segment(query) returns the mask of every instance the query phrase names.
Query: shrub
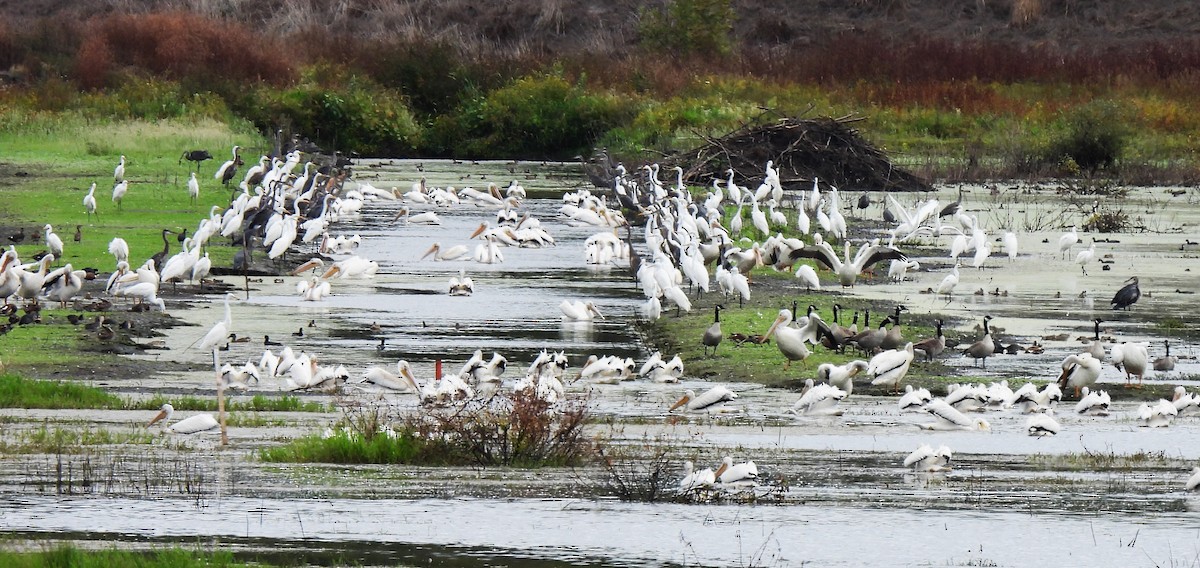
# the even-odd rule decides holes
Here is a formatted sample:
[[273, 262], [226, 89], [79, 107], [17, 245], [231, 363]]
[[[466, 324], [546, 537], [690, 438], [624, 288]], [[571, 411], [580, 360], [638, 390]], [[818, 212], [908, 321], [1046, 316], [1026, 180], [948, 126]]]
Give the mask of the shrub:
[[573, 85], [556, 73], [521, 78], [509, 85], [483, 96], [476, 96], [464, 104], [454, 113], [436, 120], [428, 141], [430, 150], [442, 154], [450, 153], [465, 158], [549, 158], [568, 159], [587, 152], [600, 135], [626, 120], [633, 114], [615, 95], [589, 93], [582, 85]]
[[731, 33], [733, 28], [734, 13], [730, 0], [670, 0], [664, 8], [658, 10], [646, 9], [641, 13], [640, 44], [656, 51], [674, 54], [724, 55], [732, 51]]
[[1124, 114], [1116, 103], [1101, 99], [1066, 112], [1062, 119], [1063, 129], [1051, 142], [1046, 153], [1046, 160], [1053, 163], [1073, 163], [1081, 169], [1094, 174], [1099, 168], [1111, 168], [1121, 156], [1127, 145], [1129, 133], [1124, 121]]

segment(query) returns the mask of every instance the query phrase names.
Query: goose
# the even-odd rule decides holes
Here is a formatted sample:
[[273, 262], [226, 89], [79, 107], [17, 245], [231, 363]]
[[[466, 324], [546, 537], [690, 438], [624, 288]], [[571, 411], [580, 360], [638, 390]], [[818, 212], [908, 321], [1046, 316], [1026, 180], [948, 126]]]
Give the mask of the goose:
[[1154, 406], [1150, 406], [1147, 402], [1143, 402], [1137, 410], [1135, 415], [1141, 426], [1146, 427], [1167, 427], [1178, 414], [1177, 410], [1172, 402], [1161, 398]]
[[[189, 434], [215, 429], [221, 426], [211, 413], [202, 413], [187, 418], [165, 427], [166, 432]], [[161, 420], [165, 424], [169, 423], [174, 413], [174, 408], [170, 403], [161, 405], [159, 413], [147, 424], [148, 428]]]
[[705, 356], [708, 356], [708, 349], [712, 347], [712, 354], [715, 356], [717, 348], [721, 342], [723, 338], [720, 322], [720, 311], [723, 307], [721, 304], [714, 306], [714, 321], [705, 331], [701, 340], [703, 347]]
[[[886, 317], [880, 323], [878, 327], [873, 329], [864, 323], [864, 330], [853, 336], [848, 340], [858, 346], [863, 353], [869, 355], [874, 355], [881, 345], [887, 332], [886, 327], [891, 321], [891, 317]], [[867, 321], [869, 321], [869, 312], [867, 312]]]
[[971, 345], [964, 351], [964, 355], [968, 355], [972, 357], [976, 366], [982, 361], [983, 368], [986, 369], [986, 358], [992, 355], [995, 351], [995, 343], [991, 335], [989, 327], [989, 322], [993, 317], [987, 314], [983, 319], [983, 331], [984, 335], [977, 341]]
[[1104, 321], [1098, 318], [1097, 318], [1093, 320], [1094, 326], [1094, 335], [1092, 340], [1088, 347], [1086, 352], [1098, 360], [1103, 361], [1106, 355], [1106, 345], [1100, 335], [1100, 324]]
[[895, 349], [882, 352], [871, 359], [868, 364], [867, 372], [872, 378], [872, 385], [883, 386], [890, 386], [894, 392], [899, 393], [899, 385], [908, 371], [914, 356], [913, 342], [908, 342], [903, 349]]
[[1171, 355], [1170, 352], [1169, 340], [1164, 340], [1164, 344], [1166, 356], [1155, 359], [1153, 363], [1153, 370], [1163, 372], [1174, 370], [1177, 361], [1177, 357]]
[[860, 273], [877, 263], [886, 260], [897, 260], [908, 261], [907, 256], [899, 250], [888, 246], [869, 243], [864, 243], [856, 254], [853, 261], [850, 256], [850, 244], [847, 240], [844, 244], [844, 261], [838, 258], [831, 246], [823, 242], [818, 245], [794, 250], [790, 254], [793, 259], [806, 258], [811, 258], [821, 263], [836, 274], [840, 283], [844, 287], [850, 287], [854, 286]]
[[983, 419], [972, 419], [951, 406], [941, 399], [934, 399], [922, 408], [936, 418], [936, 422], [917, 424], [921, 429], [930, 430], [970, 430], [991, 431], [990, 423]]
[[935, 321], [936, 332], [934, 337], [925, 339], [914, 344], [914, 353], [922, 357], [927, 361], [931, 361], [943, 352], [946, 346], [946, 340], [943, 331], [943, 320], [939, 319]]
[[951, 471], [949, 464], [953, 455], [951, 450], [943, 444], [936, 450], [927, 444], [923, 444], [907, 456], [903, 463], [904, 467], [920, 472], [934, 472]]
[[687, 390], [684, 396], [671, 406], [668, 413], [682, 406], [686, 412], [704, 412], [715, 413], [724, 411], [726, 403], [738, 398], [737, 394], [726, 387], [718, 385], [697, 396], [693, 390]]
[[1087, 415], [1108, 416], [1111, 403], [1111, 398], [1106, 391], [1092, 391], [1086, 386], [1081, 389], [1082, 395], [1075, 408], [1076, 414]]
[[1026, 422], [1025, 427], [1030, 436], [1040, 437], [1057, 435], [1061, 430], [1061, 425], [1054, 419], [1052, 412], [1048, 411], [1044, 413], [1038, 413], [1030, 416]]
[[884, 350], [896, 349], [906, 343], [902, 335], [902, 327], [900, 323], [900, 315], [902, 310], [907, 310], [907, 308], [901, 305], [897, 305], [895, 309], [895, 314], [891, 316], [892, 326], [888, 328], [879, 347]]

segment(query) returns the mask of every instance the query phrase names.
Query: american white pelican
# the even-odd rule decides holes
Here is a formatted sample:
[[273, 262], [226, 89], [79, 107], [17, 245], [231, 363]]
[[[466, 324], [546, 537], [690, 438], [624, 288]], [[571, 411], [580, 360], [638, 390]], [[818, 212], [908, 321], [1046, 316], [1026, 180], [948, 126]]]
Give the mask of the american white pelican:
[[45, 243], [49, 250], [49, 252], [57, 258], [61, 258], [63, 251], [63, 242], [59, 236], [54, 232], [52, 227], [49, 223], [44, 226], [44, 237]]
[[250, 388], [250, 381], [252, 378], [256, 386], [259, 382], [259, 370], [253, 363], [248, 362], [240, 368], [236, 368], [229, 364], [223, 365], [221, 369], [221, 383], [222, 387], [242, 392], [247, 392]]
[[1078, 399], [1082, 389], [1092, 386], [1098, 379], [1101, 373], [1101, 363], [1089, 353], [1084, 352], [1067, 356], [1061, 364], [1062, 373], [1058, 379], [1059, 386], [1063, 389], [1073, 388]]
[[397, 373], [394, 374], [384, 368], [373, 366], [364, 371], [361, 380], [395, 392], [416, 394], [420, 390], [412, 375], [411, 370], [406, 361], [400, 359], [397, 363]]
[[802, 284], [804, 284], [807, 290], [821, 290], [819, 279], [814, 269], [810, 265], [802, 264], [796, 269], [795, 276]]
[[984, 408], [988, 403], [987, 390], [982, 384], [978, 385], [968, 384], [951, 384], [947, 386], [947, 393], [943, 400], [958, 410], [965, 412], [979, 411]]
[[117, 262], [127, 261], [129, 256], [129, 248], [127, 242], [123, 239], [119, 237], [115, 237], [110, 242], [108, 246], [108, 252], [114, 256]]
[[726, 403], [737, 398], [737, 394], [726, 387], [718, 385], [711, 388], [698, 397], [693, 390], [687, 390], [684, 396], [671, 406], [668, 412], [674, 411], [676, 408], [683, 407], [686, 412], [706, 412], [715, 413], [723, 411]]
[[83, 199], [83, 204], [90, 223], [90, 218], [93, 214], [97, 214], [97, 202], [94, 195], [97, 185], [96, 183], [92, 183], [89, 192]]
[[1059, 249], [1065, 259], [1073, 246], [1079, 242], [1077, 232], [1077, 226], [1073, 225], [1069, 231], [1061, 235], [1058, 242]]
[[[374, 278], [379, 268], [377, 262], [356, 255], [336, 262], [327, 270], [322, 274], [322, 278], [328, 279], [332, 277], [355, 278]], [[302, 272], [301, 268], [308, 266], [309, 262], [292, 272], [297, 273]]]
[[604, 319], [603, 315], [594, 304], [592, 301], [585, 302], [577, 300], [573, 302], [564, 299], [559, 306], [562, 316], [563, 321], [590, 321], [597, 317]]
[[[165, 431], [175, 433], [186, 434], [190, 434], [214, 429], [220, 427], [218, 422], [210, 413], [202, 413], [187, 418], [165, 427]], [[148, 428], [161, 420], [165, 424], [171, 421], [174, 411], [173, 406], [168, 403], [162, 405], [159, 412], [147, 425]]]
[[919, 261], [911, 260], [905, 260], [893, 259], [889, 266], [888, 277], [893, 282], [901, 282], [906, 278], [908, 269], [920, 269]]
[[1029, 435], [1038, 437], [1051, 436], [1058, 434], [1061, 430], [1061, 426], [1054, 418], [1051, 411], [1034, 414], [1030, 416], [1026, 422], [1025, 427]]
[[1194, 491], [1200, 488], [1200, 466], [1192, 468], [1192, 474], [1185, 484], [1185, 491]]
[[465, 269], [460, 269], [458, 277], [450, 277], [448, 284], [448, 292], [450, 296], [470, 296], [473, 292], [473, 280], [465, 274]]
[[908, 342], [903, 349], [894, 349], [882, 352], [872, 358], [868, 363], [867, 374], [872, 377], [872, 385], [891, 386], [894, 392], [899, 392], [899, 385], [907, 373], [914, 358], [913, 342]]
[[12, 265], [9, 270], [15, 271], [20, 283], [16, 293], [20, 297], [25, 299], [34, 300], [39, 296], [47, 275], [49, 264], [55, 260], [55, 256], [51, 254], [46, 254], [39, 262], [37, 270], [31, 272], [25, 269], [20, 265]]
[[793, 251], [791, 255], [795, 258], [812, 258], [824, 265], [836, 274], [840, 283], [844, 287], [854, 286], [860, 273], [876, 263], [885, 260], [900, 260], [907, 261], [907, 257], [899, 250], [889, 246], [869, 242], [863, 244], [853, 258], [850, 257], [850, 244], [848, 240], [844, 244], [844, 259], [839, 259], [831, 245], [824, 242]]
[[1108, 416], [1111, 403], [1111, 398], [1106, 391], [1092, 391], [1086, 386], [1081, 389], [1082, 396], [1075, 406], [1075, 410], [1078, 414], [1085, 415], [1089, 415]]
[[440, 243], [436, 242], [420, 257], [423, 259], [432, 254], [434, 255], [434, 260], [440, 261], [465, 260], [471, 252], [466, 245], [457, 245], [444, 249], [441, 247]]
[[686, 461], [684, 465], [684, 475], [679, 484], [678, 494], [686, 494], [712, 488], [716, 481], [715, 473], [710, 467], [699, 471], [694, 471], [694, 465], [692, 461]]
[[1056, 383], [1048, 383], [1039, 391], [1034, 383], [1026, 383], [1015, 391], [1006, 406], [1021, 405], [1020, 412], [1027, 413], [1043, 412], [1053, 408], [1062, 399], [1062, 391]]
[[845, 411], [837, 405], [848, 395], [845, 391], [828, 383], [813, 384], [812, 378], [806, 381], [805, 391], [789, 411], [798, 414], [817, 416], [840, 416]]
[[404, 216], [406, 224], [416, 224], [441, 225], [440, 219], [435, 212], [429, 211], [416, 214], [412, 214], [408, 208], [404, 206], [396, 215], [393, 219], [397, 220]]
[[1178, 386], [1173, 390], [1172, 401], [1177, 411], [1177, 416], [1183, 416], [1192, 415], [1200, 413], [1200, 395], [1188, 393], [1183, 386]]
[[916, 389], [911, 385], [906, 385], [904, 394], [899, 398], [898, 405], [901, 413], [908, 412], [918, 412], [923, 410], [925, 405], [934, 399], [928, 389], [922, 388]]
[[488, 235], [483, 243], [476, 245], [473, 256], [475, 262], [486, 264], [504, 263], [504, 257], [498, 246], [494, 237]]
[[131, 297], [136, 299], [138, 303], [157, 306], [161, 312], [165, 312], [165, 302], [157, 296], [158, 287], [157, 283], [135, 281], [135, 283], [115, 287], [112, 293], [115, 296]]
[[302, 280], [298, 282], [296, 287], [297, 293], [303, 301], [320, 301], [331, 293], [331, 284], [314, 275], [310, 280]]
[[947, 446], [942, 445], [936, 450], [927, 444], [923, 444], [907, 456], [903, 463], [905, 467], [917, 472], [939, 472], [951, 470], [950, 463], [953, 453]]
[[44, 294], [48, 299], [59, 302], [65, 310], [66, 305], [82, 288], [85, 271], [75, 271], [69, 262], [62, 267], [48, 274], [43, 285]]
[[758, 471], [756, 465], [753, 461], [749, 461], [739, 464], [734, 464], [732, 457], [728, 456], [723, 458], [721, 465], [715, 473], [715, 475], [720, 483], [726, 488], [735, 487], [755, 486], [757, 483]]
[[804, 343], [816, 343], [820, 335], [829, 333], [828, 327], [812, 312], [814, 306], [810, 306], [810, 315], [800, 320], [805, 324], [800, 328], [789, 327], [793, 317], [792, 311], [786, 309], [780, 310], [779, 314], [765, 336], [767, 340], [776, 335], [776, 345], [786, 359], [785, 370], [789, 367], [792, 361], [804, 361], [811, 353]]
[[1143, 377], [1149, 364], [1149, 344], [1145, 342], [1127, 342], [1112, 345], [1110, 349], [1110, 360], [1116, 368], [1125, 371], [1127, 387], [1131, 385], [1132, 376], [1136, 376], [1138, 380], [1138, 386], [1141, 386]]
[[1164, 399], [1161, 399], [1152, 406], [1144, 402], [1139, 407], [1136, 412], [1136, 417], [1139, 421], [1141, 426], [1148, 427], [1165, 427], [1169, 426], [1172, 420], [1177, 416], [1178, 412], [1172, 402]]
[[818, 366], [817, 373], [817, 379], [828, 383], [844, 391], [848, 395], [852, 393], [853, 389], [853, 378], [859, 374], [869, 369], [869, 362], [860, 360], [854, 360], [842, 365], [835, 365], [831, 363], [824, 363]]
[[632, 358], [622, 359], [614, 355], [608, 355], [601, 357], [591, 354], [581, 369], [579, 379], [608, 384], [615, 384], [632, 376], [635, 363]]
[[924, 406], [924, 410], [936, 418], [936, 422], [919, 424], [920, 428], [928, 430], [975, 430], [990, 431], [990, 424], [984, 419], [972, 419], [948, 404], [943, 399], [935, 399]]

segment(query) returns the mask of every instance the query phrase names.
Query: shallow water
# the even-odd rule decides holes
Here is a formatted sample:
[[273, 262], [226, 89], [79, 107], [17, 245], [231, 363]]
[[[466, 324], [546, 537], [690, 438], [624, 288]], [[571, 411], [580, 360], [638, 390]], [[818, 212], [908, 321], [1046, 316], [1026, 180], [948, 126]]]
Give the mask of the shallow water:
[[[1109, 418], [1081, 418], [1062, 408], [1063, 435], [1042, 439], [1025, 436], [1025, 417], [1009, 410], [984, 413], [992, 432], [922, 432], [923, 415], [900, 414], [892, 397], [852, 396], [842, 417], [808, 418], [783, 413], [800, 395], [749, 384], [728, 385], [740, 394], [733, 415], [669, 420], [665, 408], [686, 389], [704, 390], [712, 384], [690, 378], [681, 384], [569, 385], [571, 391], [590, 389], [596, 414], [622, 422], [626, 438], [664, 435], [705, 461], [721, 450], [757, 460], [766, 479], [786, 481], [779, 506], [645, 504], [559, 498], [584, 475], [560, 471], [532, 472], [543, 479], [503, 490], [515, 499], [488, 498], [489, 484], [461, 491], [465, 498], [395, 499], [399, 496], [457, 493], [435, 470], [365, 468], [316, 479], [215, 453], [213, 437], [193, 437], [188, 442], [211, 481], [200, 498], [154, 494], [154, 499], [31, 496], [16, 459], [0, 472], [9, 499], [0, 506], [0, 530], [38, 538], [90, 538], [125, 541], [213, 536], [250, 549], [340, 550], [366, 564], [446, 558], [483, 565], [557, 560], [610, 565], [1006, 565], [1191, 565], [1200, 553], [1196, 498], [1181, 493], [1189, 464], [1200, 459], [1200, 418], [1180, 419], [1168, 429], [1140, 429], [1130, 416], [1136, 405], [1118, 403]], [[381, 263], [374, 280], [334, 280], [332, 297], [317, 303], [299, 301], [293, 289], [300, 277], [266, 278], [232, 305], [234, 330], [253, 341], [232, 344], [222, 361], [258, 361], [265, 336], [319, 356], [321, 364], [345, 364], [355, 377], [371, 364], [391, 368], [400, 357], [412, 362], [419, 379], [431, 378], [438, 359], [452, 373], [477, 349], [500, 352], [510, 361], [506, 377], [519, 376], [540, 349], [565, 350], [576, 371], [588, 355], [611, 353], [644, 361], [647, 350], [630, 322], [643, 298], [621, 269], [585, 269], [581, 241], [602, 229], [572, 228], [554, 220], [558, 199], [529, 199], [524, 204], [558, 240], [554, 248], [503, 249], [502, 264], [419, 259], [432, 243], [476, 245], [466, 237], [483, 221], [494, 223], [494, 209], [462, 206], [439, 210], [440, 227], [394, 222], [400, 202], [374, 201], [357, 217], [330, 232], [365, 237], [358, 254]], [[1130, 207], [1155, 209], [1147, 225], [1182, 232], [1115, 235], [1121, 243], [1098, 245], [1097, 254], [1113, 253], [1112, 271], [1093, 263], [1087, 276], [1054, 249], [1059, 230], [1049, 228], [1021, 237], [1022, 256], [1013, 264], [995, 254], [980, 272], [967, 266], [952, 301], [919, 292], [940, 283], [950, 259], [918, 255], [923, 268], [902, 284], [861, 285], [847, 292], [869, 298], [900, 299], [915, 313], [936, 312], [958, 317], [966, 330], [985, 313], [1024, 343], [1047, 334], [1070, 333], [1067, 341], [1044, 341], [1046, 354], [993, 358], [986, 373], [960, 357], [945, 360], [957, 372], [981, 375], [1018, 372], [1048, 378], [1064, 355], [1079, 348], [1094, 316], [1109, 319], [1105, 332], [1123, 340], [1162, 340], [1154, 320], [1170, 313], [1194, 327], [1190, 296], [1200, 264], [1197, 251], [1176, 249], [1200, 219], [1194, 191], [1166, 210], [1158, 187], [1132, 199]], [[424, 174], [430, 185], [483, 186], [482, 175], [503, 185], [516, 174], [531, 193], [560, 194], [582, 182], [575, 165], [390, 161], [361, 166], [357, 179], [384, 188], [408, 185]], [[244, 451], [323, 428], [340, 416], [286, 413], [287, 425], [230, 429], [235, 448]], [[209, 356], [187, 347], [223, 316], [220, 301], [176, 314], [196, 324], [165, 337], [170, 350], [139, 356], [204, 362]], [[134, 429], [147, 418], [127, 411], [6, 411], [22, 428], [60, 419]], [[164, 377], [119, 379], [108, 385], [125, 392], [212, 393], [212, 373], [193, 372]], [[1045, 217], [1060, 199], [1046, 195], [1026, 196], [1010, 216], [976, 189], [963, 202], [986, 223]], [[912, 476], [899, 465], [921, 443], [950, 445], [955, 451], [955, 471], [939, 476]], [[594, 299], [607, 318], [584, 324], [562, 323], [557, 306], [562, 299]], [[1108, 311], [1107, 298], [1132, 274], [1140, 274], [1145, 297], [1129, 312]], [[1088, 463], [1065, 466], [1062, 460], [1150, 454], [1148, 463], [1097, 471]], [[455, 299], [445, 294], [446, 281], [461, 269], [475, 280], [475, 295]], [[1169, 375], [1149, 375], [1147, 381], [1171, 381], [1200, 372], [1193, 358]], [[1100, 381], [1119, 385], [1124, 377], [1108, 364]], [[1195, 346], [1181, 340], [1172, 353], [1195, 356]], [[401, 408], [417, 407], [412, 396], [390, 396]], [[1006, 290], [1005, 297], [971, 293], [979, 288]], [[946, 187], [939, 197], [953, 201], [957, 190]], [[309, 257], [297, 254], [285, 265], [296, 266]]]

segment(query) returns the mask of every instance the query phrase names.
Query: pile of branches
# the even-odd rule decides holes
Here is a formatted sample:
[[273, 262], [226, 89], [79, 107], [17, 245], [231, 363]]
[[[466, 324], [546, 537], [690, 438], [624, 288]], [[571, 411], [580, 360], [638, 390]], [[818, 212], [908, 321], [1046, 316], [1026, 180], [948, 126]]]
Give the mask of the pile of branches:
[[[763, 180], [767, 160], [773, 161], [785, 190], [802, 190], [810, 188], [814, 178], [819, 178], [823, 185], [833, 185], [843, 190], [894, 191], [928, 191], [932, 188], [927, 182], [893, 165], [884, 152], [864, 139], [852, 125], [864, 119], [855, 117], [802, 119], [785, 117], [771, 122], [754, 121], [721, 137], [704, 136], [705, 143], [697, 148], [667, 156], [659, 161], [660, 171], [665, 172], [676, 166], [683, 167], [685, 180], [691, 185], [708, 185], [714, 177], [724, 179], [729, 168], [734, 170], [736, 183], [754, 187]], [[613, 173], [595, 165], [606, 163], [607, 159], [593, 160], [588, 165], [588, 174], [598, 186], [611, 186]]]

